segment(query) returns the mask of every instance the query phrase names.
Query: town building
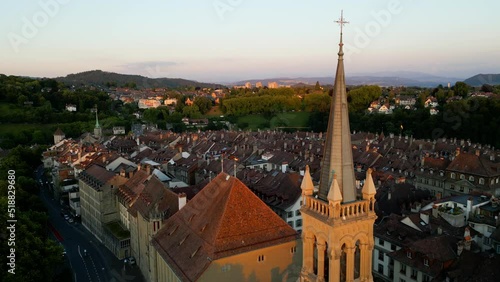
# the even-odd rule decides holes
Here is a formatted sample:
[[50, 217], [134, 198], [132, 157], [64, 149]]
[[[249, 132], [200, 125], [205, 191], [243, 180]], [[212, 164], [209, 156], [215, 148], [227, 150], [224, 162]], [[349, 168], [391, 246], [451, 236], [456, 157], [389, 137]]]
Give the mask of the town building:
[[300, 241], [296, 232], [284, 221], [280, 218], [244, 185], [240, 180], [225, 173], [220, 173], [178, 212], [167, 220], [162, 229], [151, 239], [153, 254], [152, 273], [154, 273], [154, 281], [162, 282], [181, 281], [282, 281], [286, 279], [297, 280], [301, 266]]

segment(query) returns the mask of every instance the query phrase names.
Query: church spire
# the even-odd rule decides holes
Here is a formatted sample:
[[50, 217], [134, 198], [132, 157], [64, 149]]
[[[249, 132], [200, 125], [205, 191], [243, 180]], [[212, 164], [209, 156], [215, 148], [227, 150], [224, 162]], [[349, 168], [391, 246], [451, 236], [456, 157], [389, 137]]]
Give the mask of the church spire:
[[[324, 201], [328, 201], [328, 196], [338, 198], [338, 196], [331, 194], [340, 192], [343, 202], [351, 202], [356, 200], [356, 193], [352, 151], [351, 137], [349, 123], [348, 109], [343, 58], [343, 48], [342, 33], [343, 25], [348, 23], [343, 17], [343, 12], [340, 19], [336, 22], [341, 26], [337, 68], [336, 73], [328, 123], [327, 133], [321, 166], [321, 172], [318, 197]], [[333, 170], [340, 189], [330, 192], [331, 184], [334, 178]]]
[[96, 120], [95, 128], [100, 128], [99, 122], [98, 119], [98, 110], [96, 106], [95, 110]]

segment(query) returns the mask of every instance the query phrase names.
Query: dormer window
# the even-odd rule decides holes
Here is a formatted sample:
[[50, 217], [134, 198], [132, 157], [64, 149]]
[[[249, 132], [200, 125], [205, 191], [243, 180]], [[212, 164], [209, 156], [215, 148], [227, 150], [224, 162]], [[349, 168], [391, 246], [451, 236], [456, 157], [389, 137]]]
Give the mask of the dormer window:
[[451, 179], [455, 179], [456, 175], [455, 177], [455, 173], [450, 173], [450, 177]]
[[460, 177], [461, 180], [465, 179], [465, 175], [463, 174], [461, 174]]
[[474, 181], [474, 177], [473, 176], [469, 176], [469, 181], [472, 182]]

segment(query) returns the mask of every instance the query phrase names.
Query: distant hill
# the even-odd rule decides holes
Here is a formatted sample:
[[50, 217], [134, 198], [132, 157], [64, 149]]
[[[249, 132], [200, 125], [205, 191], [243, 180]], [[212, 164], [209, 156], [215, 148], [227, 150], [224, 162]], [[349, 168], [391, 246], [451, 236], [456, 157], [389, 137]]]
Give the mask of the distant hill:
[[467, 84], [471, 86], [482, 86], [483, 84], [496, 85], [500, 85], [500, 74], [480, 74], [473, 76], [463, 81]]
[[150, 78], [138, 75], [134, 75], [120, 74], [111, 72], [107, 72], [99, 70], [94, 70], [74, 74], [70, 74], [65, 77], [60, 77], [54, 78], [58, 81], [60, 81], [66, 84], [81, 84], [99, 86], [106, 86], [107, 83], [116, 83], [117, 86], [120, 87], [128, 83], [135, 83], [138, 89], [147, 88], [168, 88], [189, 87], [193, 86], [196, 87], [221, 87], [217, 84], [200, 82], [178, 78]]
[[[410, 86], [431, 87], [435, 87], [440, 84], [444, 86], [449, 83], [453, 84], [457, 81], [462, 81], [464, 78], [456, 78], [435, 76], [423, 73], [413, 72], [384, 72], [382, 73], [371, 73], [351, 75], [347, 74], [346, 77], [346, 84], [351, 85], [368, 85], [391, 86]], [[251, 82], [254, 86], [256, 82], [261, 82], [264, 86], [269, 82], [276, 82], [280, 85], [290, 85], [305, 84], [314, 85], [318, 80], [321, 85], [334, 84], [334, 75], [330, 77], [309, 77], [287, 78], [277, 78], [255, 79], [243, 81], [239, 81], [231, 84], [232, 85], [243, 85], [247, 82]]]

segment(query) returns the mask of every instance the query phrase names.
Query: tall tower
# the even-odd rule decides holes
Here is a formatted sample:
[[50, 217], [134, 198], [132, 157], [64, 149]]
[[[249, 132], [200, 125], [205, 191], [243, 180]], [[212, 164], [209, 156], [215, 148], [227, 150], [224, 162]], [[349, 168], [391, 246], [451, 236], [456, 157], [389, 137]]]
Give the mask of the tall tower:
[[98, 112], [97, 107], [95, 108], [96, 122], [94, 130], [94, 135], [96, 138], [100, 138], [102, 135], [102, 129], [100, 125], [99, 126], [98, 116]]
[[341, 26], [337, 68], [335, 79], [323, 157], [321, 164], [321, 173], [318, 194], [313, 196], [314, 188], [308, 166], [301, 184], [303, 203], [301, 210], [303, 221], [303, 266], [301, 274], [301, 281], [373, 281], [372, 272], [373, 226], [376, 216], [374, 209], [376, 191], [371, 174], [371, 169], [367, 170], [366, 180], [362, 190], [362, 197], [358, 198], [355, 183], [351, 138], [349, 126], [348, 108], [344, 72], [342, 32], [343, 25], [347, 23], [341, 13], [341, 18], [337, 22]]

